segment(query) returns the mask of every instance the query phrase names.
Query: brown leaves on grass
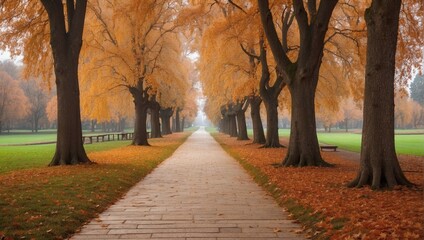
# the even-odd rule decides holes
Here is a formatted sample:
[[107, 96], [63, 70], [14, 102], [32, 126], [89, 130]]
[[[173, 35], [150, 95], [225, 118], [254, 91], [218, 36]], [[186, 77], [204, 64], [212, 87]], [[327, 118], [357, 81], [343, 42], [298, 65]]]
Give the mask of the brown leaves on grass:
[[93, 218], [122, 196], [125, 192], [153, 169], [158, 164], [169, 156], [182, 142], [189, 133], [171, 134], [164, 138], [151, 140], [152, 147], [136, 147], [130, 146], [91, 154], [88, 156], [98, 164], [91, 165], [47, 167], [11, 172], [0, 176], [0, 229], [3, 235], [17, 239], [23, 238], [30, 239], [62, 239], [67, 237], [86, 221]]
[[355, 177], [359, 166], [359, 154], [358, 161], [346, 160], [340, 152], [322, 152], [323, 158], [327, 161], [336, 165], [332, 168], [307, 167], [303, 168], [277, 168], [270, 165], [281, 162], [286, 153], [287, 149], [277, 149], [259, 148], [259, 145], [249, 144], [245, 141], [238, 141], [223, 135], [217, 135], [218, 140], [229, 147], [231, 151], [237, 153], [241, 158], [260, 170], [268, 176], [269, 180], [283, 190], [283, 199], [294, 199], [303, 206], [312, 208], [317, 213], [321, 213], [323, 217], [322, 221], [315, 225], [320, 229], [326, 230], [326, 234], [332, 239], [424, 239], [424, 206], [423, 183], [424, 178], [423, 171], [424, 157], [401, 157], [401, 165], [408, 179], [418, 185], [413, 188], [398, 187], [392, 191], [374, 191], [369, 188], [347, 188], [346, 184]]

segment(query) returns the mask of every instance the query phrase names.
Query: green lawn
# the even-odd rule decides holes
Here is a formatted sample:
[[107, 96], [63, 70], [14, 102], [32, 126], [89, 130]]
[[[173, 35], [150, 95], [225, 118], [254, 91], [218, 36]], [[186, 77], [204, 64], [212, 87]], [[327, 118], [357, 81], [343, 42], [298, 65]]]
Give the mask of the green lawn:
[[[396, 130], [397, 134], [395, 137], [395, 142], [397, 154], [407, 155], [424, 156], [424, 134], [411, 134], [415, 132], [408, 130]], [[355, 152], [360, 152], [361, 139], [362, 135], [355, 133], [347, 133], [343, 132], [331, 133], [318, 132], [318, 138], [321, 144], [336, 145], [342, 149]], [[279, 132], [280, 137], [289, 137], [290, 133], [290, 129], [280, 129]], [[252, 129], [248, 129], [249, 136], [253, 135]], [[419, 130], [418, 132], [423, 132]]]
[[[55, 144], [49, 144], [45, 145], [40, 145], [18, 146], [0, 146], [0, 174], [16, 170], [32, 168], [41, 167], [48, 165], [52, 158], [54, 153]], [[121, 147], [129, 145], [131, 141], [112, 141], [108, 142], [104, 142], [84, 145], [87, 153], [112, 149]]]
[[[192, 133], [188, 132], [170, 135], [163, 138], [150, 140], [152, 146], [148, 147], [144, 146], [137, 147], [133, 146], [121, 147], [129, 144], [129, 141], [115, 141], [85, 145], [88, 152], [98, 151], [91, 156], [99, 164], [73, 166], [45, 167], [52, 157], [54, 145], [47, 145], [16, 147], [0, 147], [0, 170], [7, 166], [9, 171], [18, 170], [9, 174], [0, 174], [0, 239], [4, 235], [8, 239], [66, 239], [87, 221], [92, 219], [120, 198], [132, 186], [145, 176], [161, 162], [170, 156], [185, 140]], [[20, 168], [30, 168], [32, 169], [19, 171]]]
[[55, 141], [56, 139], [56, 133], [35, 133], [31, 134], [23, 133], [21, 134], [4, 134], [0, 135], [0, 145], [10, 144], [14, 144], [31, 143], [40, 142]]
[[[343, 149], [356, 152], [360, 152], [361, 139], [362, 135], [361, 134], [345, 133], [318, 133], [318, 138], [320, 142], [325, 144], [336, 145]], [[424, 156], [424, 135], [395, 135], [395, 143], [397, 154], [407, 155]]]

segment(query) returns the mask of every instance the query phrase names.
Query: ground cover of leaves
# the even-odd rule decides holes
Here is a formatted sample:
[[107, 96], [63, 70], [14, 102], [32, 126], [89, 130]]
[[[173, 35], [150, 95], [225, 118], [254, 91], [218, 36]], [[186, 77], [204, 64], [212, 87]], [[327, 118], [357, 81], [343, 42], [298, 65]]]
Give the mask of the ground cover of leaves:
[[117, 200], [123, 196], [128, 189], [139, 181], [165, 159], [169, 157], [185, 140], [189, 136], [190, 132], [172, 134], [160, 139], [150, 139], [151, 147], [139, 146], [128, 146], [89, 154], [89, 158], [98, 164], [90, 165], [48, 167], [19, 170], [0, 175], [0, 239], [59, 239], [65, 239], [71, 235], [86, 222], [94, 218]]
[[[304, 168], [290, 168], [274, 167], [273, 164], [281, 162], [286, 153], [287, 149], [283, 148], [262, 148], [257, 144], [251, 144], [247, 141], [239, 141], [222, 134], [214, 134], [215, 137], [230, 154], [251, 165], [266, 175], [269, 182], [282, 190], [281, 203], [293, 198], [296, 203], [312, 210], [310, 214], [320, 216], [319, 220], [314, 223], [315, 232], [308, 231], [309, 238], [336, 239], [424, 239], [424, 194], [423, 190], [424, 176], [424, 157], [400, 156], [400, 163], [408, 179], [418, 185], [412, 188], [400, 187], [390, 191], [374, 191], [369, 188], [346, 188], [347, 183], [355, 178], [359, 165], [359, 154], [356, 161], [340, 152], [323, 152], [322, 155], [325, 160], [335, 165], [335, 167], [327, 168], [308, 167]], [[317, 232], [326, 232], [318, 235]]]

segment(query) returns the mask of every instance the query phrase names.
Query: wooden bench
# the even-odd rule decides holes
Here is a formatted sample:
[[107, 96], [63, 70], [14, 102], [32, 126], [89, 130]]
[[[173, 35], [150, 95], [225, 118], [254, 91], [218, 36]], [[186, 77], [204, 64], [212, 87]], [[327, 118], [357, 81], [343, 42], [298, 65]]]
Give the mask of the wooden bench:
[[[91, 139], [95, 136], [82, 136], [82, 140], [83, 144], [89, 143], [92, 144], [93, 143], [93, 139]], [[86, 138], [88, 141], [89, 142], [86, 142]]]
[[338, 146], [334, 145], [320, 145], [321, 152], [322, 151], [324, 151], [326, 149], [330, 150], [337, 151]]

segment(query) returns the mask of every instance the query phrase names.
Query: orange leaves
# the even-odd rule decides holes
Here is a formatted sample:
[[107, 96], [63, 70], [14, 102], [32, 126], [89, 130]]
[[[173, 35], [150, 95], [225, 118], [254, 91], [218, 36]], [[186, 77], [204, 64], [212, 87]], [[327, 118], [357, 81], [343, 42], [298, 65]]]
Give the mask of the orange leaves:
[[281, 162], [287, 150], [283, 149], [258, 149], [259, 145], [252, 144], [247, 145], [243, 142], [222, 135], [218, 135], [219, 140], [229, 146], [231, 152], [235, 152], [244, 160], [258, 168], [269, 177], [269, 181], [281, 188], [283, 192], [282, 199], [294, 199], [303, 206], [312, 208], [315, 213], [321, 213], [324, 218], [315, 225], [319, 231], [324, 230], [331, 239], [367, 239], [371, 240], [382, 239], [424, 239], [424, 218], [423, 183], [424, 177], [422, 173], [424, 169], [422, 157], [400, 157], [400, 163], [406, 169], [413, 169], [418, 172], [406, 172], [407, 178], [419, 185], [414, 188], [401, 187], [392, 191], [374, 191], [369, 188], [351, 189], [346, 187], [347, 183], [353, 179], [359, 166], [359, 154], [357, 162], [346, 160], [337, 153], [327, 152], [323, 154], [324, 159], [336, 166], [332, 168], [319, 168], [315, 167], [299, 168], [275, 168], [271, 164]]

